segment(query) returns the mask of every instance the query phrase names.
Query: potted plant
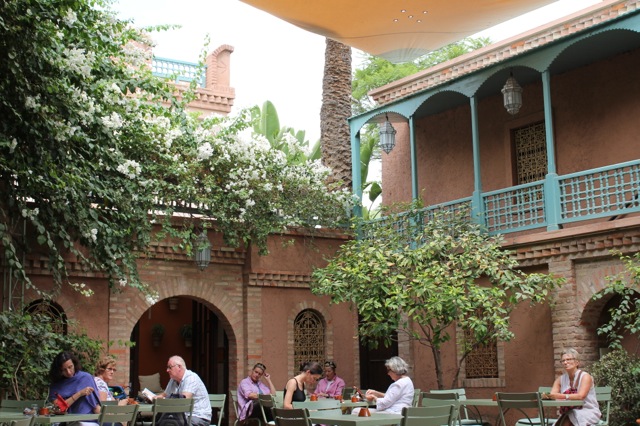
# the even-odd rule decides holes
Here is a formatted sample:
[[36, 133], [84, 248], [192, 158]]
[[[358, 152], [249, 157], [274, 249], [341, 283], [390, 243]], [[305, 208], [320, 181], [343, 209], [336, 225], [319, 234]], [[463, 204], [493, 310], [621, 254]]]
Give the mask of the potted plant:
[[192, 342], [193, 330], [192, 324], [184, 324], [180, 329], [180, 334], [184, 340], [185, 341], [185, 345], [186, 347], [190, 347], [192, 346]]
[[158, 347], [159, 346], [165, 331], [164, 325], [160, 324], [154, 324], [152, 327], [151, 331], [152, 343], [154, 347]]

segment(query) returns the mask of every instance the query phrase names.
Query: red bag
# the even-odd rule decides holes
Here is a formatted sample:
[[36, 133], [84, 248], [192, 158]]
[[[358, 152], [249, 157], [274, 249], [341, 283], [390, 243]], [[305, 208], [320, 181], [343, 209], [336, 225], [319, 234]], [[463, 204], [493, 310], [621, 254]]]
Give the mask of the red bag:
[[[582, 372], [583, 371], [578, 371], [578, 373], [574, 379], [573, 385], [571, 386], [562, 393], [565, 394], [577, 394], [579, 390], [575, 387], [577, 382], [579, 385], [579, 379]], [[560, 406], [558, 411], [560, 415], [563, 415], [569, 411], [573, 409], [580, 409], [583, 407], [569, 406], [562, 406], [561, 408]]]
[[66, 413], [66, 412], [69, 407], [69, 405], [67, 404], [65, 399], [57, 393], [56, 394], [56, 399], [54, 402], [57, 408], [57, 412], [61, 414]]

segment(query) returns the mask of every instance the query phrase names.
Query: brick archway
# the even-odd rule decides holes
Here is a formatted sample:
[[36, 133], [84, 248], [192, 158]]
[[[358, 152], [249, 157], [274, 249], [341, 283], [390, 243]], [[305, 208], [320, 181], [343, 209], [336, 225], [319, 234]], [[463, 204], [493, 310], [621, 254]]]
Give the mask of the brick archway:
[[[192, 298], [197, 300], [213, 312], [218, 318], [228, 338], [229, 352], [229, 384], [231, 388], [237, 386], [237, 360], [244, 351], [242, 291], [242, 279], [239, 271], [233, 275], [238, 277], [236, 283], [229, 284], [229, 271], [224, 271], [225, 267], [215, 268], [216, 273], [208, 274], [180, 273], [180, 270], [172, 271], [171, 275], [167, 275], [146, 281], [150, 283], [151, 290], [156, 291], [158, 295], [158, 300], [154, 301], [145, 296], [142, 292], [128, 288], [122, 292], [111, 292], [109, 303], [109, 341], [128, 341], [135, 326], [142, 315], [157, 301], [179, 296]], [[126, 383], [131, 380], [127, 377], [130, 367], [130, 349], [125, 346], [111, 347], [109, 351], [117, 356], [121, 366], [120, 373], [116, 380]], [[218, 285], [217, 274], [223, 274], [226, 278], [224, 285]]]

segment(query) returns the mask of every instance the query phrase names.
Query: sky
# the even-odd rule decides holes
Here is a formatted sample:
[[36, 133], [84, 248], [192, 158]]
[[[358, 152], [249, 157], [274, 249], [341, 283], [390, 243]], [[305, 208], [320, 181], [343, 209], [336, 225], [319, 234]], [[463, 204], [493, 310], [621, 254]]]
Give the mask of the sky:
[[[155, 45], [154, 56], [190, 62], [197, 62], [208, 35], [210, 40], [207, 53], [224, 44], [234, 46], [234, 51], [231, 55], [231, 87], [235, 87], [236, 97], [232, 113], [241, 108], [262, 104], [268, 100], [274, 104], [279, 115], [280, 125], [306, 131], [312, 145], [320, 136], [320, 115], [325, 43], [325, 37], [308, 32], [237, 0], [116, 0], [113, 7], [122, 19], [132, 19], [135, 25], [140, 27], [165, 24], [180, 25], [181, 28], [153, 34]], [[502, 40], [602, 1], [598, 0], [558, 0], [550, 5], [482, 32], [476, 36], [489, 36], [494, 42]], [[361, 62], [363, 57], [361, 51], [353, 50], [352, 58], [355, 67]]]

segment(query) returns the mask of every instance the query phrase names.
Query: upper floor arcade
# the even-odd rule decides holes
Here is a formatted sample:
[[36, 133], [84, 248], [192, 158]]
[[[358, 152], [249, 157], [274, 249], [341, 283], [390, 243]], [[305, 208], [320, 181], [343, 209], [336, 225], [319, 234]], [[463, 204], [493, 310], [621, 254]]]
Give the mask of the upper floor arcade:
[[[365, 124], [390, 121], [397, 131], [395, 148], [388, 154], [383, 154], [383, 198], [385, 204], [423, 199], [426, 221], [435, 210], [455, 210], [469, 206], [474, 219], [482, 222], [491, 233], [533, 232], [556, 230], [591, 221], [607, 221], [640, 212], [640, 146], [637, 139], [640, 124], [636, 118], [640, 112], [640, 85], [635, 71], [640, 64], [640, 1], [609, 1], [503, 42], [494, 44], [375, 90], [371, 94], [382, 106], [350, 119], [354, 191], [361, 196], [359, 145], [360, 132]], [[517, 113], [511, 114], [504, 107], [502, 90], [511, 75], [522, 87], [522, 105]]]

